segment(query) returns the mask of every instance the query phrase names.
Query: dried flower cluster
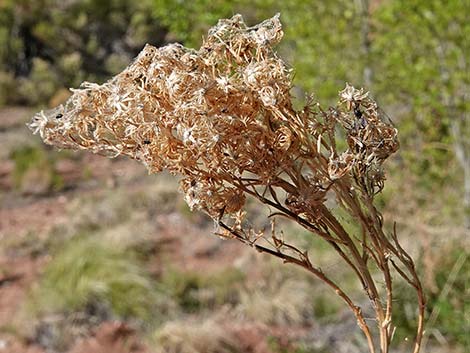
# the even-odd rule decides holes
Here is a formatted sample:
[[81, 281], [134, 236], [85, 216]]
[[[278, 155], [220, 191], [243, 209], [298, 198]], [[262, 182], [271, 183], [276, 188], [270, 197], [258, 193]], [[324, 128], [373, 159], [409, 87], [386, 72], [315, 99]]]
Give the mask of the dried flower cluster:
[[[112, 156], [125, 155], [143, 162], [151, 173], [166, 170], [182, 176], [181, 185], [190, 208], [203, 210], [218, 222], [221, 235], [234, 237], [263, 251], [304, 267], [335, 289], [354, 312], [373, 352], [375, 344], [360, 310], [343, 291], [320, 270], [312, 265], [306, 253], [279, 239], [273, 230], [270, 249], [256, 243], [261, 235], [245, 229], [243, 224], [245, 197], [249, 195], [270, 206], [279, 214], [295, 221], [313, 233], [325, 239], [352, 268], [362, 284], [377, 315], [381, 352], [386, 352], [393, 333], [391, 322], [392, 293], [390, 263], [421, 294], [421, 287], [411, 259], [401, 247], [395, 235], [386, 236], [382, 229], [382, 218], [373, 205], [373, 198], [382, 188], [385, 179], [381, 164], [398, 149], [397, 130], [383, 118], [375, 102], [362, 90], [358, 90], [349, 85], [339, 93], [339, 106], [325, 110], [310, 98], [303, 110], [298, 111], [293, 108], [290, 92], [292, 81], [291, 72], [272, 49], [284, 36], [278, 15], [254, 27], [247, 27], [241, 16], [237, 15], [230, 19], [218, 21], [198, 52], [174, 43], [159, 49], [147, 45], [131, 65], [104, 85], [84, 82], [63, 106], [35, 115], [30, 125], [31, 130], [39, 133], [46, 143], [62, 148], [83, 149]], [[336, 199], [362, 227], [362, 234], [348, 234], [325, 204], [327, 199]], [[387, 285], [384, 306], [379, 289], [369, 271], [369, 260], [382, 271]], [[421, 318], [415, 352], [419, 350], [422, 322]], [[420, 306], [424, 308], [424, 300], [420, 294]]]

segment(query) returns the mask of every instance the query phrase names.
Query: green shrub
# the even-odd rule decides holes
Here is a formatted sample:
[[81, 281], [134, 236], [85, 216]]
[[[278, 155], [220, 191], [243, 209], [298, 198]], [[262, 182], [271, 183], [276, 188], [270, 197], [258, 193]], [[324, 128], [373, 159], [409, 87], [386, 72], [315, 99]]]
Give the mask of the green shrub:
[[61, 88], [58, 77], [53, 67], [45, 60], [38, 58], [33, 58], [31, 73], [28, 77], [29, 78], [23, 77], [18, 80], [19, 83], [18, 88], [19, 101], [34, 105], [42, 104], [50, 99], [59, 88]]
[[341, 310], [341, 304], [336, 298], [332, 299], [331, 295], [326, 293], [322, 294], [323, 293], [317, 293], [314, 298], [313, 309], [315, 318], [318, 320], [327, 321], [338, 314]]
[[138, 2], [114, 0], [65, 1], [5, 0], [0, 2], [0, 72], [6, 72], [16, 79], [16, 85], [11, 86], [11, 91], [3, 88], [6, 82], [0, 74], [0, 104], [25, 104], [29, 105], [46, 104], [58, 89], [78, 86], [83, 81], [102, 81], [129, 62], [147, 42], [156, 44], [162, 42], [165, 34], [152, 16], [152, 2], [147, 0]]
[[8, 102], [12, 100], [12, 93], [14, 89], [15, 85], [15, 81], [14, 76], [13, 74], [8, 72], [0, 71], [0, 107], [4, 105]]
[[150, 320], [157, 304], [157, 294], [149, 275], [144, 269], [133, 253], [127, 250], [117, 249], [95, 238], [87, 237], [78, 237], [65, 245], [52, 260], [47, 267], [37, 289], [33, 293], [32, 302], [35, 306], [34, 311], [38, 314], [79, 311], [83, 310], [87, 307], [99, 304], [103, 304], [111, 310], [110, 314], [124, 318], [136, 318], [142, 320]]
[[183, 311], [189, 312], [193, 312], [205, 309], [212, 309], [217, 306], [228, 303], [235, 304], [238, 300], [238, 287], [240, 283], [244, 278], [244, 274], [235, 269], [225, 269], [217, 273], [206, 275], [193, 271], [184, 272], [177, 270], [171, 270], [163, 274], [160, 280], [159, 285], [160, 290], [170, 297], [174, 299]]
[[43, 147], [30, 146], [26, 146], [16, 149], [11, 153], [10, 158], [14, 162], [13, 181], [15, 188], [24, 191], [39, 193], [51, 190], [58, 191], [64, 187], [64, 182], [62, 177], [55, 171], [55, 162], [57, 158], [57, 151], [49, 155]]
[[39, 148], [30, 146], [26, 146], [16, 150], [11, 154], [11, 158], [14, 162], [15, 166], [13, 176], [16, 187], [20, 186], [22, 178], [27, 171], [31, 168], [36, 166], [45, 164], [47, 159], [44, 152], [42, 148]]
[[470, 271], [470, 254], [460, 247], [456, 247], [440, 258], [435, 277], [436, 284], [440, 291], [430, 294], [428, 298], [428, 306], [436, 317], [434, 327], [450, 340], [458, 343], [465, 347], [470, 347], [470, 337], [468, 334], [470, 331], [470, 304], [469, 277]]
[[77, 51], [76, 51], [69, 54], [65, 54], [58, 59], [57, 65], [60, 70], [62, 79], [63, 80], [68, 83], [75, 87], [79, 86], [82, 81], [84, 80], [85, 74], [82, 69], [83, 63], [83, 58], [81, 54]]
[[[443, 249], [436, 259], [434, 279], [437, 290], [427, 294], [427, 325], [426, 330], [431, 339], [435, 333], [446, 338], [449, 342], [466, 347], [470, 347], [470, 340], [468, 334], [470, 327], [469, 307], [470, 299], [468, 276], [470, 272], [470, 256], [463, 247], [454, 245], [448, 249]], [[394, 290], [397, 309], [394, 315], [397, 328], [395, 339], [399, 341], [413, 336], [416, 325], [414, 321], [415, 316], [413, 303], [415, 299], [411, 290], [405, 284], [401, 284]]]

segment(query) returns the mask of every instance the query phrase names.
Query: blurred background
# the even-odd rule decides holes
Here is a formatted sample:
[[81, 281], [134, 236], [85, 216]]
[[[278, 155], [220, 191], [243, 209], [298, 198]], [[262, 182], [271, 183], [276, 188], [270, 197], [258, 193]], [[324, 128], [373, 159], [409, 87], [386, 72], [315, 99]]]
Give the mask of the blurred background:
[[[0, 352], [149, 353], [352, 353], [364, 351], [364, 342], [352, 316], [324, 285], [300, 271], [258, 254], [233, 241], [223, 241], [212, 235], [213, 224], [206, 216], [190, 212], [178, 191], [177, 179], [165, 174], [149, 175], [141, 164], [121, 158], [111, 160], [86, 153], [52, 150], [24, 127], [34, 112], [61, 104], [69, 95], [68, 87], [78, 87], [83, 80], [102, 83], [126, 67], [147, 42], [156, 46], [176, 41], [198, 49], [207, 30], [219, 20], [240, 12], [251, 26], [280, 11], [286, 34], [277, 51], [295, 71], [293, 94], [300, 107], [307, 92], [313, 92], [323, 105], [334, 104], [345, 82], [368, 89], [400, 131], [401, 150], [387, 165], [388, 181], [378, 201], [389, 230], [396, 221], [400, 238], [417, 262], [428, 296], [428, 321], [425, 352], [463, 352], [470, 347], [470, 244], [470, 0], [241, 0], [237, 1], [219, 0], [0, 0]], [[319, 264], [333, 271], [344, 287], [359, 298], [360, 289], [326, 246], [288, 223], [284, 225], [284, 234], [299, 239]], [[409, 352], [414, 327], [414, 296], [403, 284], [397, 282], [395, 352]], [[249, 203], [254, 224], [265, 226], [268, 209]]]

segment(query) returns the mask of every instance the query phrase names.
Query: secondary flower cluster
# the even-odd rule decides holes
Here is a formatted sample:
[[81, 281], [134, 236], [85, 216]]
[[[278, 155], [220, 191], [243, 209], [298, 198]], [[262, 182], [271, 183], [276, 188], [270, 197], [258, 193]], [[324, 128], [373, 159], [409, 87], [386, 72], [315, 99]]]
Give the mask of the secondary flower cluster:
[[[230, 19], [220, 21], [209, 33], [201, 48], [197, 51], [175, 44], [159, 48], [147, 45], [130, 66], [105, 84], [83, 83], [63, 106], [35, 115], [30, 125], [31, 130], [39, 133], [45, 142], [62, 148], [85, 149], [110, 156], [127, 155], [145, 164], [151, 173], [166, 170], [182, 176], [181, 186], [190, 207], [203, 210], [214, 217], [239, 211], [244, 206], [247, 187], [270, 189], [272, 197], [276, 197], [273, 189], [283, 190], [285, 205], [294, 211], [314, 215], [315, 206], [324, 202], [326, 193], [337, 180], [351, 176], [364, 182], [371, 194], [380, 189], [384, 178], [381, 169], [382, 162], [398, 148], [396, 129], [381, 120], [376, 104], [363, 92], [348, 85], [341, 93], [338, 107], [324, 112], [318, 104], [310, 102], [301, 112], [293, 108], [290, 93], [292, 73], [272, 49], [284, 36], [278, 15], [254, 27], [247, 27], [239, 14]], [[348, 146], [340, 151], [336, 142], [339, 128], [343, 130]]]

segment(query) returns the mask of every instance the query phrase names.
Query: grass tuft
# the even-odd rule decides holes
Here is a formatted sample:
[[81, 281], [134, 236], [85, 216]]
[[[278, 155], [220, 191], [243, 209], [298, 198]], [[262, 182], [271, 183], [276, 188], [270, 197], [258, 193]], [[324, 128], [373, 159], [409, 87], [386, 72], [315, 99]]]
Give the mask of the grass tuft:
[[48, 265], [38, 287], [33, 291], [32, 296], [33, 311], [37, 314], [80, 311], [90, 306], [103, 305], [109, 308], [111, 315], [126, 318], [132, 318], [147, 321], [151, 318], [157, 303], [157, 296], [153, 282], [132, 252], [112, 247], [96, 238], [86, 237], [79, 237], [68, 242], [52, 260]]
[[159, 289], [169, 297], [174, 299], [180, 308], [185, 312], [194, 312], [211, 309], [227, 304], [235, 304], [239, 302], [239, 288], [244, 277], [243, 273], [235, 269], [224, 269], [215, 274], [207, 275], [190, 271], [184, 272], [177, 270], [171, 270], [164, 273], [159, 282]]
[[16, 189], [23, 191], [44, 192], [49, 190], [58, 191], [64, 187], [64, 182], [62, 178], [55, 170], [55, 165], [56, 153], [52, 154], [48, 154], [43, 147], [30, 146], [26, 146], [14, 150], [10, 156], [14, 163], [13, 181]]
[[213, 319], [207, 319], [202, 321], [185, 320], [168, 322], [157, 331], [153, 338], [156, 343], [156, 353], [232, 353], [243, 352], [238, 339]]

